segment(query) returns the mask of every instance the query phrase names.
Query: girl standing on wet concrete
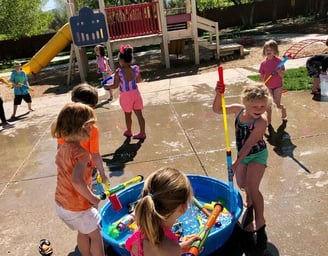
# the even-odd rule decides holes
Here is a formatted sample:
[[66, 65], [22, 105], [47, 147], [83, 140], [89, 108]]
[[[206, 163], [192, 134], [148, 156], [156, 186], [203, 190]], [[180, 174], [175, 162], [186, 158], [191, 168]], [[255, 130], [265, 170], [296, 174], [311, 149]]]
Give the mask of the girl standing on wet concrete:
[[[261, 181], [267, 165], [268, 151], [263, 137], [265, 133], [267, 125], [266, 110], [271, 101], [270, 93], [264, 84], [254, 84], [245, 86], [242, 92], [241, 97], [242, 104], [234, 104], [226, 105], [226, 110], [227, 114], [236, 114], [235, 125], [236, 144], [238, 152], [237, 158], [232, 164], [231, 168], [236, 178], [237, 183], [241, 190], [245, 191], [246, 195], [246, 199], [247, 209], [244, 214], [243, 228], [251, 233], [256, 232], [257, 236], [256, 244], [258, 249], [264, 250], [267, 245], [267, 236], [265, 231], [264, 204], [264, 200], [262, 194], [259, 189]], [[215, 113], [222, 114], [221, 95], [225, 90], [225, 85], [218, 83], [216, 89], [216, 95], [213, 104], [213, 110]], [[255, 227], [253, 223], [254, 217], [255, 212]]]
[[91, 162], [92, 158], [89, 152], [80, 145], [81, 141], [88, 140], [91, 132], [91, 126], [96, 122], [95, 112], [91, 107], [81, 103], [68, 103], [63, 107], [51, 128], [51, 134], [56, 138], [65, 138], [65, 143], [59, 147], [56, 154], [57, 176], [57, 182], [55, 196], [55, 206], [57, 214], [65, 224], [73, 230], [77, 230], [77, 243], [79, 251], [83, 255], [93, 255], [104, 256], [104, 246], [101, 234], [100, 223], [101, 218], [97, 209], [100, 199], [97, 195], [92, 192], [90, 188], [91, 180]]
[[[281, 110], [281, 119], [287, 119], [287, 114], [285, 106], [281, 104], [281, 100], [283, 87], [283, 81], [282, 79], [284, 75], [284, 70], [285, 70], [284, 66], [277, 68], [281, 61], [281, 59], [277, 57], [279, 53], [278, 46], [277, 42], [273, 40], [269, 40], [264, 43], [262, 55], [266, 58], [261, 62], [259, 70], [260, 76], [260, 81], [263, 81], [268, 88], [270, 93], [277, 108]], [[267, 114], [268, 125], [271, 126], [272, 106], [268, 105]], [[272, 75], [270, 79], [270, 75]]]
[[[125, 114], [126, 129], [123, 134], [124, 136], [129, 137], [133, 137], [133, 139], [144, 140], [146, 139], [145, 126], [145, 120], [142, 113], [143, 105], [143, 101], [140, 92], [138, 88], [137, 83], [141, 81], [140, 70], [138, 65], [132, 65], [133, 53], [133, 48], [129, 45], [121, 45], [119, 52], [119, 62], [120, 66], [115, 73], [114, 84], [109, 87], [114, 88], [119, 88], [120, 94], [120, 103], [121, 107]], [[139, 133], [132, 135], [132, 111], [134, 112], [138, 120], [139, 126]]]

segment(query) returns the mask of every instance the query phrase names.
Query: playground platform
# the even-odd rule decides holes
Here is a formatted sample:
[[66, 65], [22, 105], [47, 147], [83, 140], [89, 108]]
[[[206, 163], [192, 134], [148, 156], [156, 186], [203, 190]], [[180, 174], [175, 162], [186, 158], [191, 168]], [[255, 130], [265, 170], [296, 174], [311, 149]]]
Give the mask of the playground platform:
[[[214, 114], [211, 108], [217, 76], [217, 71], [204, 74], [141, 83], [140, 88], [145, 104], [144, 114], [146, 122], [147, 139], [142, 144], [133, 140], [126, 144], [122, 134], [125, 128], [124, 117], [116, 97], [112, 103], [100, 103], [96, 110], [101, 137], [101, 152], [113, 186], [140, 174], [146, 177], [155, 170], [163, 166], [172, 166], [187, 173], [207, 175], [227, 182], [225, 147], [222, 118]], [[282, 124], [278, 112], [273, 111], [273, 121], [274, 133], [268, 145], [269, 151], [269, 162], [261, 186], [265, 202], [265, 210], [270, 256], [285, 256], [324, 255], [327, 250], [328, 225], [327, 221], [328, 177], [326, 159], [328, 149], [327, 114], [327, 101], [313, 101], [309, 91], [287, 91], [282, 100], [287, 107], [288, 119], [286, 128]], [[27, 108], [25, 103], [20, 106], [17, 114], [20, 118], [15, 123], [15, 127], [0, 131], [1, 164], [0, 187], [0, 227], [0, 255], [38, 255], [38, 247], [40, 239], [47, 238], [52, 242], [55, 256], [79, 256], [76, 247], [76, 233], [67, 228], [56, 215], [54, 207], [54, 194], [56, 183], [56, 167], [54, 161], [56, 150], [56, 141], [50, 137], [50, 125], [63, 105], [70, 101], [70, 94], [32, 99], [36, 112], [24, 113]], [[248, 82], [249, 69], [238, 68], [224, 70], [225, 81], [227, 85], [226, 98], [227, 103], [238, 102], [242, 84]], [[286, 68], [304, 66], [305, 58], [288, 61]], [[233, 126], [233, 117], [228, 117], [230, 137], [234, 141]], [[5, 102], [5, 113], [11, 113], [13, 102]], [[106, 97], [104, 90], [99, 90], [102, 100]], [[120, 157], [118, 151], [131, 152]], [[136, 118], [133, 123], [136, 132]], [[232, 156], [236, 156], [234, 146]], [[114, 159], [115, 151], [118, 157]]]

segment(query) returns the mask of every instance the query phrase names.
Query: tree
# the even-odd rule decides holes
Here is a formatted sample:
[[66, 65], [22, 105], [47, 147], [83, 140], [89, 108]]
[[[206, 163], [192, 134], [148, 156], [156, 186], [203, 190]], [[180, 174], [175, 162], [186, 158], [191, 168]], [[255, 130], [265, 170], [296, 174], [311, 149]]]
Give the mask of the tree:
[[4, 35], [6, 39], [18, 39], [27, 36], [37, 35], [42, 34], [48, 31], [48, 26], [53, 18], [53, 14], [46, 12], [42, 12], [41, 7], [44, 1], [36, 0], [0, 0], [0, 34]]

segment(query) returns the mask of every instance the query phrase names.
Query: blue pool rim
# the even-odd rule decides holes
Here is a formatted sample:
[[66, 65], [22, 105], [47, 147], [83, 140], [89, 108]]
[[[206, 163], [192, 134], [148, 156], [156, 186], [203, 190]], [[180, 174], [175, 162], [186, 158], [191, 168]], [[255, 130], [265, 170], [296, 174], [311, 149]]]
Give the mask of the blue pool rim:
[[[102, 231], [103, 240], [108, 244], [120, 255], [124, 256], [128, 256], [131, 254], [124, 248], [125, 240], [119, 239], [117, 240], [108, 235], [108, 226], [112, 224], [112, 222], [122, 217], [128, 213], [128, 204], [139, 199], [144, 182], [140, 182], [122, 191], [117, 194], [123, 207], [122, 210], [115, 212], [109, 200], [100, 210]], [[195, 197], [199, 200], [209, 202], [218, 200], [220, 198], [225, 200], [227, 205], [229, 205], [230, 191], [228, 183], [214, 178], [202, 175], [186, 174], [193, 188]], [[231, 224], [224, 228], [211, 232], [205, 244], [205, 247], [200, 256], [206, 256], [221, 248], [230, 237], [239, 218], [242, 212], [242, 199], [238, 191], [235, 188], [233, 191], [234, 209], [227, 209], [234, 214], [233, 216]]]

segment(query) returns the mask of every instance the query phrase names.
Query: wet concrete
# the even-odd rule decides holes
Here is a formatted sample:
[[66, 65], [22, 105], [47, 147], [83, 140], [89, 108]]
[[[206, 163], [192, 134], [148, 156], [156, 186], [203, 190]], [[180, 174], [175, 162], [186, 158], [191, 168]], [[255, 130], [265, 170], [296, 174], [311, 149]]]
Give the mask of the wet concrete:
[[[147, 140], [141, 144], [133, 140], [124, 145], [125, 137], [121, 136], [125, 128], [124, 117], [119, 105], [117, 98], [110, 104], [101, 104], [96, 110], [101, 136], [101, 151], [113, 186], [139, 174], [146, 176], [160, 167], [170, 165], [188, 173], [207, 175], [226, 181], [227, 177], [224, 134], [222, 117], [214, 114], [211, 109], [217, 77], [216, 71], [205, 74], [164, 80], [139, 84], [145, 103], [144, 115], [146, 122]], [[265, 213], [267, 224], [267, 231], [272, 255], [325, 255], [327, 250], [328, 224], [327, 218], [328, 178], [326, 160], [328, 148], [327, 111], [328, 102], [312, 100], [309, 91], [288, 92], [283, 95], [282, 101], [287, 106], [288, 120], [286, 127], [281, 123], [279, 111], [273, 111], [273, 128], [269, 142], [269, 162], [261, 187], [265, 201]], [[54, 192], [56, 184], [56, 167], [54, 161], [56, 150], [56, 142], [50, 135], [50, 125], [61, 107], [70, 100], [69, 95], [56, 96], [33, 99], [36, 110], [16, 121], [14, 128], [6, 129], [0, 132], [1, 163], [0, 186], [0, 223], [1, 227], [0, 240], [0, 255], [38, 255], [38, 245], [41, 238], [48, 238], [52, 243], [56, 255], [76, 255], [76, 233], [68, 229], [57, 217], [54, 208]], [[249, 82], [247, 77], [252, 71], [241, 69], [226, 69], [224, 73], [227, 86], [226, 103], [239, 102], [239, 94], [244, 83]], [[235, 154], [233, 126], [233, 117], [228, 117], [230, 137], [234, 158]], [[304, 65], [305, 60], [289, 60], [287, 68]], [[18, 115], [25, 114], [27, 107], [24, 102], [18, 109]], [[12, 110], [11, 103], [5, 103], [5, 111], [10, 114]], [[137, 132], [137, 121], [133, 116], [133, 128]], [[122, 148], [130, 153], [125, 155], [120, 153]], [[101, 98], [106, 98], [104, 91], [100, 90]]]

